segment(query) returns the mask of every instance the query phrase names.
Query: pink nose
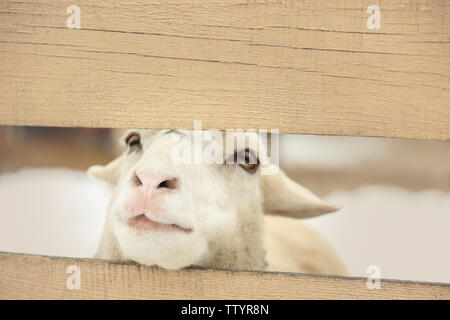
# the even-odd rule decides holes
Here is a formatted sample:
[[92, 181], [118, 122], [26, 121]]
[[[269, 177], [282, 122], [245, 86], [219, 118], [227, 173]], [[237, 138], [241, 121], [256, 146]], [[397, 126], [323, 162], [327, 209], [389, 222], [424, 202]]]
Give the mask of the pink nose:
[[148, 190], [161, 190], [161, 191], [169, 189], [178, 189], [178, 178], [170, 178], [158, 175], [145, 172], [139, 172], [139, 171], [135, 173], [133, 180], [136, 186], [142, 186]]
[[142, 186], [148, 190], [159, 190], [161, 191], [171, 189], [178, 189], [178, 179], [171, 177], [166, 177], [149, 173], [143, 172], [136, 172], [133, 178], [133, 180], [136, 186]]

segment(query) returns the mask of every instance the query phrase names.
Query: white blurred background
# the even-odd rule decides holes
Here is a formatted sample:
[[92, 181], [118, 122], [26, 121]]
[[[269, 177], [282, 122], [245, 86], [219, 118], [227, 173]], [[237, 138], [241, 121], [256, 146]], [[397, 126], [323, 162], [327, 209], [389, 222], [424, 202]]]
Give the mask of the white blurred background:
[[[450, 142], [368, 138], [287, 135], [280, 138], [280, 165], [293, 179], [331, 202], [342, 204], [344, 208], [337, 213], [304, 221], [318, 230], [333, 246], [346, 265], [351, 276], [367, 276], [366, 270], [369, 265], [379, 265], [382, 278], [428, 281], [450, 282]], [[111, 187], [105, 183], [88, 177], [84, 171], [89, 165], [106, 163], [115, 156], [111, 144], [112, 132], [107, 130], [80, 129], [9, 128], [3, 127], [0, 131], [0, 251], [72, 257], [89, 257], [94, 253], [101, 234]]]

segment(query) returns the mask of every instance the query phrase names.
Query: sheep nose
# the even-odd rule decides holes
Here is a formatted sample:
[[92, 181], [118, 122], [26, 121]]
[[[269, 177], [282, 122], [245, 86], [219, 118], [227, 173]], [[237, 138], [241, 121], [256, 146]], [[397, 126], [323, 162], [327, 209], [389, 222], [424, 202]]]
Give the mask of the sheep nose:
[[142, 186], [147, 189], [154, 190], [158, 190], [177, 189], [178, 187], [178, 179], [173, 177], [166, 177], [149, 173], [141, 172], [135, 172], [133, 179], [135, 186]]

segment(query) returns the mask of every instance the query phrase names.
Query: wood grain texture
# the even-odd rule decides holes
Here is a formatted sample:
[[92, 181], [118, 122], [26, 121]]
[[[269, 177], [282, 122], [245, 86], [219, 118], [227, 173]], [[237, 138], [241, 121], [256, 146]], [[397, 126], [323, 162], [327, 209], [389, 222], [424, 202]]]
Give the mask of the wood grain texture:
[[[440, 284], [385, 280], [381, 281], [381, 289], [369, 290], [366, 286], [366, 279], [359, 278], [331, 277], [281, 273], [234, 271], [203, 269], [191, 269], [179, 271], [171, 271], [134, 264], [111, 262], [96, 260], [44, 257], [40, 256], [0, 253], [0, 299], [162, 299], [450, 299], [450, 284]], [[81, 271], [81, 289], [70, 290], [66, 288], [66, 280], [71, 275], [65, 272], [69, 265], [78, 265]]]
[[[194, 120], [203, 120], [204, 128], [279, 128], [281, 133], [295, 133], [445, 139], [450, 139], [450, 2], [446, 0], [377, 1], [381, 8], [381, 30], [367, 30], [367, 8], [374, 1], [318, 0], [271, 0], [259, 1], [235, 0], [111, 1], [0, 0], [0, 125], [19, 125], [113, 127], [192, 128]], [[81, 30], [68, 30], [66, 9], [71, 3], [81, 7]]]

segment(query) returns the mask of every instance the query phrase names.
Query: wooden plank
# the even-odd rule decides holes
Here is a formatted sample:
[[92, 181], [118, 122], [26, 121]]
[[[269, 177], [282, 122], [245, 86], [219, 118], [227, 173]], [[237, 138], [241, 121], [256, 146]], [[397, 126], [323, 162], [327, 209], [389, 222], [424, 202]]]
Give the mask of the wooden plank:
[[[113, 127], [192, 128], [194, 120], [203, 120], [204, 128], [279, 128], [281, 133], [296, 133], [443, 139], [450, 139], [450, 2], [445, 0], [377, 1], [381, 9], [381, 30], [368, 30], [366, 23], [368, 17], [367, 8], [374, 1], [319, 0], [315, 1], [299, 0], [259, 1], [237, 0], [175, 0], [168, 2], [128, 0], [110, 1], [0, 0], [0, 125], [19, 125]], [[73, 3], [81, 7], [81, 30], [71, 30], [66, 27], [67, 7]]]
[[[62, 258], [0, 253], [0, 299], [160, 299], [450, 299], [450, 284], [425, 283], [402, 281], [382, 280], [380, 289], [368, 290], [365, 278], [333, 277], [280, 273], [216, 270], [208, 269], [190, 269], [178, 271], [171, 271], [129, 263], [110, 262], [97, 260]], [[67, 267], [77, 265], [80, 269], [81, 289], [67, 290], [66, 282], [70, 274], [66, 273]]]

